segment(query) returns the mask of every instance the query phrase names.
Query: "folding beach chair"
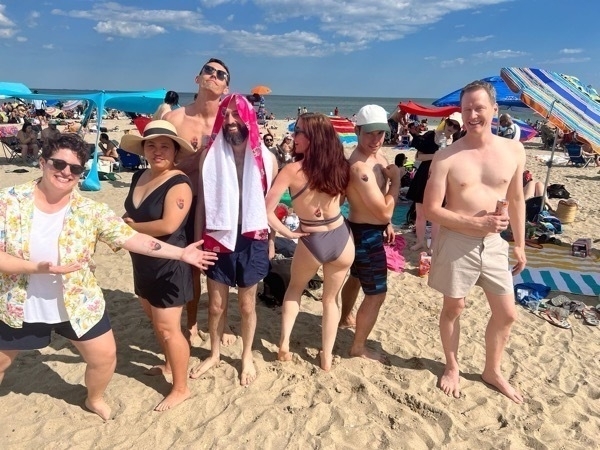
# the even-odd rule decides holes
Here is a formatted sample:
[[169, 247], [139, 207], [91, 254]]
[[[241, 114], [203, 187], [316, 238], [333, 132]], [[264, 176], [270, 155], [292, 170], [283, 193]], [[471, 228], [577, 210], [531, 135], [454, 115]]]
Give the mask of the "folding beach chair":
[[588, 155], [583, 152], [581, 145], [574, 143], [565, 144], [566, 150], [570, 160], [566, 163], [573, 165], [577, 167], [587, 167], [592, 160], [593, 162], [594, 156], [592, 155]]
[[18, 140], [14, 135], [9, 137], [0, 137], [0, 144], [1, 144], [6, 158], [8, 163], [12, 163], [16, 158], [21, 156], [21, 152], [20, 145]]
[[147, 163], [143, 158], [136, 154], [128, 152], [121, 148], [118, 148], [117, 151], [119, 155], [119, 160], [120, 168], [135, 170], [147, 167]]

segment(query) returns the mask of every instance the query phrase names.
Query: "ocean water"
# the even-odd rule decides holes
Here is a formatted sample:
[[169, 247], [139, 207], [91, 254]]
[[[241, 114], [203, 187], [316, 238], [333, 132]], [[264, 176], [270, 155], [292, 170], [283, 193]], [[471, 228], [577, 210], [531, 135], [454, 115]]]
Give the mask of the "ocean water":
[[[310, 111], [331, 114], [337, 106], [341, 117], [350, 117], [357, 112], [363, 106], [369, 104], [376, 104], [381, 106], [390, 114], [394, 111], [400, 101], [405, 102], [410, 100], [429, 107], [435, 99], [434, 98], [370, 97], [296, 96], [275, 95], [266, 95], [265, 100], [266, 111], [274, 114], [276, 119], [296, 119], [298, 107], [306, 108]], [[506, 111], [514, 117], [524, 120], [530, 119], [534, 121], [541, 118], [531, 110], [518, 108]], [[181, 106], [193, 102], [194, 93], [179, 93]], [[85, 91], [64, 89], [66, 90], [52, 90], [52, 91], [71, 95]], [[435, 124], [440, 120], [431, 118], [428, 123]], [[38, 89], [41, 94], [50, 90]]]

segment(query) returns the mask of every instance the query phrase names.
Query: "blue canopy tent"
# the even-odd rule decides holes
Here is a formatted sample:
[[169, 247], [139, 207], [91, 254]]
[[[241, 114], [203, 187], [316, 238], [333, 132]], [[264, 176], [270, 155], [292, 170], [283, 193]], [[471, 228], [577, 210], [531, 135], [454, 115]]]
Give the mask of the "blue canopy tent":
[[[480, 80], [488, 82], [496, 89], [496, 100], [498, 105], [510, 108], [518, 107], [519, 108], [528, 108], [526, 104], [521, 99], [518, 93], [514, 93], [500, 76], [492, 76]], [[434, 101], [432, 105], [440, 107], [443, 106], [460, 106], [460, 95], [462, 88], [461, 88]]]
[[[100, 185], [98, 173], [98, 144], [103, 110], [108, 107], [124, 111], [146, 114], [152, 114], [163, 101], [166, 94], [166, 89], [147, 91], [114, 92], [100, 91], [93, 91], [74, 94], [65, 94], [61, 92], [55, 92], [47, 91], [42, 94], [27, 93], [22, 87], [15, 91], [8, 89], [13, 85], [19, 85], [19, 83], [0, 83], [0, 95], [33, 100], [87, 100], [90, 106], [86, 112], [86, 118], [96, 109], [97, 125], [96, 143], [92, 167], [82, 185], [83, 190], [100, 190]], [[27, 89], [26, 85], [20, 85]]]
[[[32, 92], [27, 86], [21, 83], [9, 82], [0, 82], [0, 99], [11, 98], [20, 98], [24, 94], [31, 94]], [[15, 95], [8, 95], [4, 93], [6, 91]]]

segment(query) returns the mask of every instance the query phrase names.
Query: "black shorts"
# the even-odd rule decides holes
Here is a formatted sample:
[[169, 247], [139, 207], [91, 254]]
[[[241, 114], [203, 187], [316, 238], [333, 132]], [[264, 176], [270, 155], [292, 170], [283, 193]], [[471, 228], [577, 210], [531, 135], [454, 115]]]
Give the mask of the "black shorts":
[[42, 116], [45, 117], [46, 115], [46, 113], [44, 109], [36, 109], [35, 112], [35, 116], [38, 117]]
[[0, 350], [35, 350], [45, 348], [50, 344], [52, 331], [72, 341], [85, 341], [93, 339], [102, 335], [111, 330], [111, 324], [106, 309], [104, 314], [98, 323], [82, 336], [78, 338], [69, 321], [56, 324], [36, 323], [23, 323], [23, 328], [12, 328], [0, 320]]
[[255, 240], [244, 236], [240, 234], [237, 239], [234, 252], [228, 253], [217, 253], [218, 259], [213, 266], [211, 266], [205, 271], [207, 278], [232, 287], [249, 287], [255, 285], [260, 281], [268, 274], [270, 265], [268, 252], [269, 245], [267, 240]]
[[190, 208], [186, 222], [185, 227], [187, 246], [195, 242], [194, 236], [195, 234], [195, 221], [197, 202], [197, 196], [193, 196], [192, 199]]

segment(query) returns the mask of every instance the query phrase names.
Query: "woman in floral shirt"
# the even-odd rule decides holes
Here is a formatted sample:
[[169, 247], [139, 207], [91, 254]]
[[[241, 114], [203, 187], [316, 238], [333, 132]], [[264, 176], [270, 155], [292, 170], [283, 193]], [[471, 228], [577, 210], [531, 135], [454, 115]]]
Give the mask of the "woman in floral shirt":
[[150, 236], [136, 232], [111, 211], [106, 205], [81, 196], [75, 188], [88, 156], [88, 145], [78, 135], [64, 134], [43, 149], [39, 162], [43, 177], [35, 181], [0, 191], [0, 383], [5, 372], [20, 351], [44, 348], [50, 343], [50, 335], [53, 330], [70, 340], [80, 353], [87, 364], [85, 377], [88, 393], [85, 402], [86, 407], [106, 420], [110, 417], [110, 408], [103, 399], [103, 393], [114, 372], [116, 364], [116, 347], [101, 290], [93, 273], [94, 265], [92, 257], [98, 240], [103, 241], [115, 250], [122, 247], [130, 251], [156, 257], [183, 261], [205, 270], [217, 258], [214, 253], [201, 251], [195, 244], [182, 248], [163, 243]]

